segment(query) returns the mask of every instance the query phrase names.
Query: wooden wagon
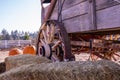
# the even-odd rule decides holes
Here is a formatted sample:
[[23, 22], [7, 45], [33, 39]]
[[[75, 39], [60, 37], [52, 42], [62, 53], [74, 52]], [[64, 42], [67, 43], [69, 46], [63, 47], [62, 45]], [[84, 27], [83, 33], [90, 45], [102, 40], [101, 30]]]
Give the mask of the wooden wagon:
[[[120, 57], [120, 54], [118, 53], [120, 50], [120, 2], [119, 0], [41, 0], [42, 12], [42, 25], [40, 28], [38, 37], [37, 42], [37, 53], [38, 55], [42, 55], [54, 60], [58, 60], [61, 61], [65, 60], [68, 61], [75, 60], [74, 54], [78, 53], [90, 53], [90, 59], [92, 60], [96, 60], [99, 58], [111, 60], [117, 60], [115, 57], [115, 56]], [[49, 3], [49, 6], [45, 7], [43, 6], [47, 3]]]

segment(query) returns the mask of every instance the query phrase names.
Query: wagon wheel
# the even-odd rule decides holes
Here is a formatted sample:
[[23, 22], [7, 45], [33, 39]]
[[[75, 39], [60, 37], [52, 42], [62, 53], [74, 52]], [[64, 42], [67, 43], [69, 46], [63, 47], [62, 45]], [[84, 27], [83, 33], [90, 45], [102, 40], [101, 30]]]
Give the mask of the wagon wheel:
[[92, 52], [90, 55], [90, 59], [93, 61], [97, 61], [99, 57], [98, 56], [93, 54]]
[[96, 56], [94, 52], [94, 55], [92, 52], [91, 57], [92, 62], [93, 61], [97, 61], [99, 58], [104, 59], [110, 60], [113, 61], [117, 61], [118, 59], [116, 58], [120, 58], [120, 54], [119, 54], [114, 50], [110, 48], [109, 50], [102, 53], [99, 52]]
[[105, 56], [108, 60], [117, 61], [118, 59], [116, 58], [120, 58], [120, 54], [117, 53], [114, 49], [110, 49], [109, 52], [107, 52]]
[[66, 31], [62, 24], [55, 20], [49, 20], [44, 23], [43, 24], [40, 28], [37, 41], [37, 50], [36, 54], [39, 55], [45, 56], [46, 57], [52, 60], [53, 61], [65, 61], [63, 60], [67, 61], [65, 60], [70, 61], [75, 60], [74, 56], [71, 54], [71, 49], [69, 39]]

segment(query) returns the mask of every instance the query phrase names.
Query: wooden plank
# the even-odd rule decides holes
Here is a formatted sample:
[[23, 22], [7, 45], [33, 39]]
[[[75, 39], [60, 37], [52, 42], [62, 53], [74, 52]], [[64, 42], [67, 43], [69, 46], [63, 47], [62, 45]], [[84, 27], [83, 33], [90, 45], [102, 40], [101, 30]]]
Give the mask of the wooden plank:
[[[97, 11], [98, 9], [102, 9], [114, 6], [120, 4], [120, 3], [117, 2], [113, 0], [96, 0]], [[65, 10], [74, 6], [77, 4], [79, 4], [85, 1], [89, 1], [87, 0], [66, 0], [64, 4], [63, 10]]]
[[[89, 10], [89, 6], [88, 3], [89, 5], [88, 1], [84, 1], [79, 4], [78, 2], [80, 1], [77, 0], [75, 0], [74, 1], [71, 5], [70, 3], [71, 7], [70, 5], [68, 9], [67, 7], [64, 3], [64, 7], [65, 5], [67, 9], [64, 9], [62, 12], [63, 17], [63, 21], [65, 25], [65, 29], [66, 28], [68, 33], [80, 32], [85, 31], [89, 31], [94, 30], [94, 27], [91, 25], [89, 25], [93, 22], [90, 23], [89, 21], [90, 17], [91, 16], [87, 14]], [[115, 2], [115, 5], [112, 5], [112, 7], [109, 5], [113, 3], [113, 1], [109, 0], [111, 1], [107, 0], [99, 0], [101, 1], [97, 1], [97, 19], [98, 17], [97, 22], [98, 27], [97, 29], [99, 30], [104, 29], [115, 28], [120, 27], [120, 16], [119, 18], [120, 12], [120, 4], [119, 6], [117, 2], [117, 6]], [[55, 11], [54, 9], [54, 13], [52, 15], [51, 19], [57, 19], [58, 14], [56, 9]], [[67, 4], [72, 2], [73, 0], [66, 0], [65, 2], [68, 1]], [[106, 5], [106, 7], [101, 7], [99, 6], [104, 6], [102, 5]], [[77, 5], [73, 5], [73, 3], [77, 3]]]
[[50, 6], [50, 5], [44, 8], [44, 18], [45, 16], [46, 15], [48, 10]]
[[[76, 5], [79, 4], [79, 3], [87, 0], [67, 0], [64, 2], [64, 4], [63, 4], [63, 9], [62, 10], [63, 10], [62, 16], [63, 15], [63, 19], [65, 19], [66, 17], [64, 16], [69, 15], [69, 16], [67, 16], [67, 17], [70, 17], [71, 16], [72, 17], [72, 15], [71, 14], [66, 14], [67, 12], [72, 13], [72, 12], [69, 12], [69, 10], [71, 11], [71, 9], [68, 8], [72, 8], [73, 10], [72, 11], [76, 12], [74, 10], [76, 10], [79, 9], [80, 10], [79, 7], [81, 7], [82, 6], [83, 7], [83, 5], [82, 4], [79, 5], [79, 7], [77, 6], [77, 9], [76, 9]], [[58, 16], [58, 3], [57, 3], [51, 17], [51, 19], [57, 19]], [[75, 6], [75, 9], [72, 8], [73, 6]], [[68, 10], [64, 12], [64, 10]], [[82, 9], [82, 11], [85, 9]], [[79, 13], [78, 11], [77, 13]], [[47, 10], [47, 8], [46, 9]], [[81, 13], [82, 14], [82, 12]], [[62, 0], [63, 1], [63, 0]], [[87, 6], [87, 5], [86, 6]], [[69, 10], [68, 9], [69, 9]], [[64, 14], [65, 14], [65, 15]], [[74, 16], [74, 15], [73, 15]]]
[[87, 0], [66, 0], [63, 7], [63, 10], [67, 9], [80, 3], [85, 1]]
[[90, 42], [80, 41], [72, 41], [70, 42], [72, 46], [84, 46], [85, 48], [85, 46], [89, 47], [90, 46]]
[[[80, 41], [71, 41], [71, 45], [74, 46], [81, 46], [86, 47], [90, 47], [90, 42]], [[92, 47], [99, 48], [99, 47], [103, 47], [104, 46], [103, 43], [92, 43]]]
[[[79, 15], [83, 14], [88, 12], [88, 2], [90, 1], [84, 0], [66, 0], [64, 3], [63, 8], [63, 12], [62, 12], [64, 20], [66, 18], [68, 18]], [[112, 0], [96, 0], [96, 4], [97, 8], [96, 9], [98, 10], [107, 8], [120, 4], [120, 3], [117, 2]], [[53, 19], [57, 19], [57, 14], [58, 8], [57, 3], [56, 5], [51, 18]], [[46, 10], [47, 12], [47, 7]]]
[[102, 9], [103, 9], [114, 6], [120, 4], [120, 3], [117, 2], [113, 0], [96, 0], [96, 2], [97, 10]]
[[[120, 27], [120, 16], [119, 18], [120, 14], [120, 5], [117, 5], [109, 8], [105, 8], [107, 9], [97, 11], [97, 19], [98, 17], [97, 21], [99, 22], [97, 22], [98, 28], [97, 27], [98, 30], [101, 29], [115, 28]], [[87, 23], [90, 21], [86, 20], [90, 18], [87, 16], [86, 18], [85, 15], [79, 16], [78, 16], [74, 15], [73, 17], [72, 15], [73, 18], [67, 19], [69, 20], [65, 20], [62, 22], [64, 22], [68, 33], [78, 32], [85, 31], [93, 30], [94, 29], [90, 27], [90, 23]], [[75, 16], [76, 16], [75, 18], [74, 16]]]
[[97, 16], [98, 20], [97, 18], [98, 29], [102, 29], [115, 28], [120, 27], [120, 5], [116, 5], [118, 6], [111, 7], [103, 10], [97, 11]]
[[88, 26], [90, 26], [92, 30], [96, 30], [97, 28], [97, 23], [96, 10], [96, 4], [95, 0], [90, 0], [89, 3], [89, 7], [88, 12], [90, 25]]
[[91, 30], [89, 26], [89, 23], [88, 14], [80, 16], [76, 16], [76, 17], [66, 20], [63, 21], [66, 29], [68, 33], [78, 32], [83, 31]]
[[69, 18], [71, 18], [75, 16], [86, 14], [88, 10], [88, 2], [86, 2], [88, 1], [84, 2], [80, 4], [79, 4], [67, 9], [68, 10], [63, 10], [62, 13], [63, 17], [62, 15], [63, 19], [63, 20]]
[[[115, 5], [120, 4], [120, 3], [117, 2], [113, 0], [96, 0], [96, 3], [97, 9], [102, 9], [114, 6]], [[85, 1], [88, 1], [86, 0], [66, 0], [64, 4], [63, 10], [65, 10], [72, 7]]]
[[[120, 48], [120, 41], [109, 40], [105, 40], [93, 39], [92, 46], [93, 47], [97, 47], [95, 48], [101, 47], [99, 48], [104, 48], [108, 47], [109, 48], [110, 47], [114, 49], [117, 47], [118, 48]], [[89, 47], [90, 46], [90, 42], [84, 41], [72, 41], [69, 43], [73, 46], [78, 46]], [[109, 43], [107, 45], [104, 43]], [[109, 44], [110, 43], [112, 44]]]
[[50, 18], [50, 19], [55, 20], [57, 20], [58, 16], [58, 0], [57, 2], [54, 9], [52, 14]]
[[58, 16], [58, 13], [56, 12], [54, 12], [51, 17], [50, 19], [53, 20], [57, 20]]
[[[88, 13], [89, 9], [89, 1], [83, 0], [66, 0], [64, 3], [62, 13], [63, 17], [63, 21], [65, 19], [72, 18], [72, 17], [84, 14]], [[118, 4], [120, 4], [120, 3], [114, 2], [116, 1], [108, 0], [98, 0], [100, 1], [96, 0], [96, 7], [97, 5], [96, 9], [98, 10], [103, 9], [113, 6], [114, 6]], [[58, 7], [56, 3], [56, 5], [52, 15], [51, 19], [57, 19], [58, 14], [57, 16], [58, 13], [57, 10], [58, 12]]]

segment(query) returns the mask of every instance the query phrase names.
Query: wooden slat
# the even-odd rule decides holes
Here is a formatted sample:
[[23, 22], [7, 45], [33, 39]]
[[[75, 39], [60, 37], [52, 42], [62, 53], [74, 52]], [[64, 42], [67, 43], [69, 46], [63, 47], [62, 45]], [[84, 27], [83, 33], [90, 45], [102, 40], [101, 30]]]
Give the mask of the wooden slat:
[[[98, 9], [102, 9], [114, 6], [120, 4], [120, 3], [117, 2], [113, 0], [96, 0], [97, 11]], [[66, 0], [64, 5], [63, 10], [67, 10], [67, 9], [72, 7], [76, 5], [77, 4], [79, 4], [85, 1], [91, 1], [89, 0]]]
[[[64, 22], [65, 28], [66, 28], [68, 33], [81, 32], [85, 31], [87, 32], [93, 30], [91, 31], [95, 31], [94, 26], [92, 26], [93, 22], [90, 18], [92, 14], [88, 15], [89, 9], [89, 0], [85, 1], [87, 0], [66, 0], [64, 6], [63, 6], [64, 8], [62, 12], [63, 24]], [[115, 28], [116, 28], [120, 27], [120, 5], [119, 5], [120, 3], [118, 3], [112, 0], [96, 0], [97, 4], [96, 3], [97, 7], [97, 28], [98, 32], [100, 30], [104, 30], [104, 31], [108, 29]], [[57, 5], [52, 15], [51, 19], [57, 19], [58, 14], [57, 11]], [[67, 5], [68, 4], [70, 5]]]
[[[64, 19], [73, 17], [79, 15], [83, 14], [88, 13], [89, 1], [90, 0], [86, 1], [88, 0], [66, 0], [63, 6], [63, 12], [62, 10], [63, 19], [64, 21]], [[98, 10], [107, 8], [120, 4], [120, 3], [116, 2], [112, 0], [96, 0], [96, 4], [97, 8], [96, 9]], [[57, 3], [54, 11], [52, 15], [52, 19], [56, 19], [57, 17], [57, 11], [58, 7], [57, 9]]]
[[82, 31], [86, 31], [90, 30], [89, 23], [88, 14], [80, 16], [76, 16], [76, 17], [63, 21], [66, 29], [68, 33], [78, 32]]
[[120, 5], [116, 5], [118, 6], [111, 7], [103, 10], [98, 11], [97, 14], [97, 19], [98, 17], [97, 21], [98, 29], [102, 29], [113, 28], [120, 27]]
[[63, 10], [65, 10], [71, 7], [75, 6], [75, 5], [85, 1], [87, 0], [66, 0], [63, 7]]
[[50, 19], [55, 20], [57, 20], [58, 16], [58, 0], [57, 2], [54, 9]]
[[[80, 41], [71, 41], [71, 45], [74, 46], [81, 46], [86, 47], [90, 47], [90, 42]], [[92, 47], [99, 48], [97, 47], [102, 47], [105, 46], [101, 43], [92, 43]]]
[[103, 9], [114, 6], [120, 4], [120, 3], [117, 2], [113, 0], [96, 0], [97, 10], [102, 9]]
[[72, 17], [80, 15], [85, 14], [88, 12], [88, 2], [84, 2], [80, 4], [79, 4], [67, 9], [62, 11], [62, 16], [63, 14], [62, 18], [63, 16], [63, 20], [68, 18], [72, 18]]
[[92, 30], [97, 30], [97, 23], [96, 10], [96, 4], [95, 0], [91, 0], [90, 2], [89, 0], [89, 6], [88, 13], [89, 17], [88, 15], [89, 19], [90, 25], [89, 25]]
[[[120, 5], [115, 5], [117, 6], [112, 6], [114, 7], [107, 8], [103, 10], [97, 11], [97, 29], [99, 30], [100, 29], [104, 29], [115, 28], [120, 27], [120, 16], [119, 18], [120, 14]], [[86, 15], [77, 16], [63, 21], [65, 23], [65, 27], [66, 27], [68, 33], [78, 32], [85, 31], [89, 31], [94, 29], [90, 26], [89, 20], [88, 20], [90, 16], [88, 17], [87, 13]]]
[[85, 46], [89, 47], [90, 45], [90, 43], [89, 42], [77, 41], [71, 41], [71, 45], [78, 46], [84, 46], [85, 48]]
[[[64, 10], [68, 10], [69, 9], [71, 11], [71, 9], [68, 8], [72, 8], [73, 6], [75, 6], [81, 2], [83, 2], [87, 0], [65, 0], [64, 5], [63, 5], [63, 9], [62, 10], [64, 11]], [[51, 19], [57, 19], [58, 16], [57, 14], [59, 13], [57, 11], [58, 11], [58, 3], [56, 4], [55, 8], [52, 14]], [[63, 13], [65, 13], [65, 15], [64, 14], [62, 14], [64, 16], [63, 19], [65, 19], [65, 16], [67, 17], [66, 15], [67, 11], [63, 12]], [[70, 15], [71, 15], [71, 17], [73, 16], [71, 14], [68, 14], [69, 16], [68, 17], [70, 17]], [[72, 10], [72, 11], [77, 10], [77, 9]], [[80, 4], [79, 6], [81, 5], [81, 6], [84, 6]], [[79, 7], [77, 7], [80, 10]], [[47, 8], [46, 9], [47, 10]], [[85, 10], [83, 9], [83, 10]], [[63, 0], [62, 0], [63, 1]], [[76, 8], [76, 7], [75, 8]], [[78, 13], [79, 13], [79, 12]]]
[[[92, 47], [99, 48], [99, 47], [102, 48], [106, 48], [107, 45], [107, 49], [108, 48], [110, 47], [115, 49], [117, 48], [120, 48], [120, 41], [110, 40], [103, 40], [97, 39], [93, 39], [92, 46]], [[90, 47], [90, 42], [84, 41], [72, 41], [70, 42], [72, 46], [77, 46]], [[106, 42], [106, 45], [105, 44]], [[110, 43], [111, 44], [109, 44], [109, 43]], [[107, 44], [107, 43], [108, 43], [108, 44]]]
[[53, 20], [57, 20], [58, 16], [58, 13], [56, 12], [57, 13], [53, 13], [50, 19]]

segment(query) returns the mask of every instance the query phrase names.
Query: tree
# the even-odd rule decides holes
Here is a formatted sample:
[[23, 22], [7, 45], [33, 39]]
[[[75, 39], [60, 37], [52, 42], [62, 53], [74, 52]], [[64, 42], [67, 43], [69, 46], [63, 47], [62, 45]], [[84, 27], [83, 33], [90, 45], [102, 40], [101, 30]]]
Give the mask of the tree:
[[11, 35], [7, 34], [6, 33], [5, 40], [10, 40], [10, 36]]
[[2, 33], [1, 39], [4, 40], [10, 40], [10, 36], [6, 29], [3, 29], [1, 33]]
[[0, 40], [2, 40], [2, 36], [0, 34]]
[[20, 39], [20, 36], [17, 30], [13, 31], [11, 31], [11, 35], [13, 40], [17, 40]]
[[27, 32], [25, 32], [24, 39], [25, 40], [29, 40], [30, 38]]
[[6, 29], [3, 29], [1, 33], [3, 34], [1, 35], [6, 35], [8, 33]]

